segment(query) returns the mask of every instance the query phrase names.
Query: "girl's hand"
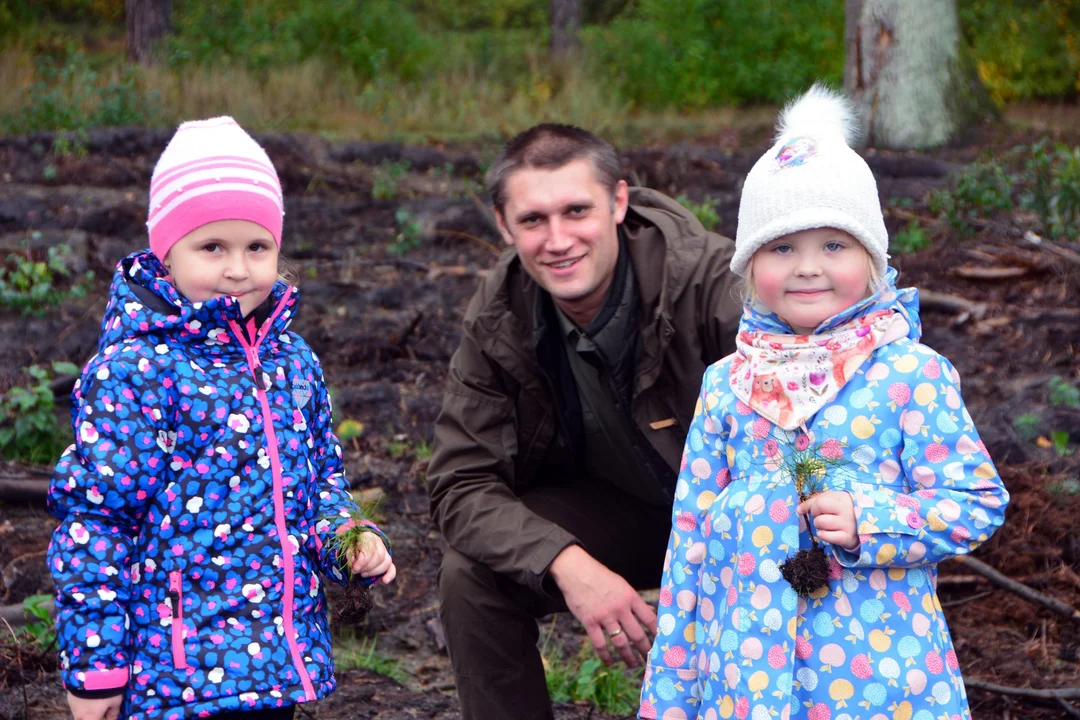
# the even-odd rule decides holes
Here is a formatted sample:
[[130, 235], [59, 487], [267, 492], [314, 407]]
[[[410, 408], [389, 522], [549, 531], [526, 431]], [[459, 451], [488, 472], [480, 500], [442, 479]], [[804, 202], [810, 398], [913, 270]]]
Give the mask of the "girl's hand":
[[361, 535], [358, 551], [349, 558], [352, 573], [367, 578], [382, 575], [382, 582], [387, 585], [396, 577], [396, 568], [381, 538], [375, 532], [366, 532]]
[[827, 490], [813, 495], [804, 502], [800, 503], [796, 509], [797, 514], [808, 514], [812, 516], [815, 530], [819, 539], [841, 548], [849, 552], [857, 552], [861, 542], [857, 532], [857, 524], [853, 500], [849, 492]]
[[117, 720], [124, 696], [120, 694], [111, 697], [96, 699], [80, 698], [68, 692], [67, 698], [74, 720]]

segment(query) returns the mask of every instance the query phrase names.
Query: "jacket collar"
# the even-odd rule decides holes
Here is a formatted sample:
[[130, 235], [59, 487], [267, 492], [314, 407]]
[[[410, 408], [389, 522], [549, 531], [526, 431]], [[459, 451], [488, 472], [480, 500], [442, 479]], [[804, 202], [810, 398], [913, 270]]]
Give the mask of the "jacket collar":
[[[634, 395], [652, 385], [659, 373], [663, 354], [675, 333], [672, 317], [677, 292], [683, 287], [704, 244], [705, 230], [694, 216], [672, 199], [648, 188], [630, 188], [630, 208], [621, 226], [638, 289], [641, 350], [634, 386]], [[526, 273], [515, 250], [511, 248], [505, 252], [492, 270], [497, 286], [475, 315], [475, 323], [486, 330], [479, 338], [485, 352], [511, 372], [519, 382], [529, 383], [535, 375], [536, 350], [546, 328], [537, 326], [538, 306], [547, 293]]]
[[[203, 302], [191, 302], [182, 295], [169, 280], [167, 271], [156, 256], [147, 249], [132, 254], [119, 262], [110, 289], [110, 299], [103, 318], [98, 344], [99, 352], [111, 345], [140, 336], [164, 334], [173, 340], [199, 346], [229, 346], [234, 343], [230, 321], [242, 326], [245, 321], [241, 314], [239, 302], [232, 297], [219, 297]], [[296, 288], [279, 281], [274, 286], [267, 300], [265, 314], [272, 326], [266, 329], [263, 336], [278, 335], [285, 332], [295, 313], [299, 295]], [[258, 318], [263, 311], [260, 306], [251, 315]]]

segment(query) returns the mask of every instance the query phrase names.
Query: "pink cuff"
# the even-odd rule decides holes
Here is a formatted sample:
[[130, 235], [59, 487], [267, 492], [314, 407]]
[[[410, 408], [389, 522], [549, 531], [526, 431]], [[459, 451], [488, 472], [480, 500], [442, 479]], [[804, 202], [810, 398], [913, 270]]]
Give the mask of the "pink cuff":
[[126, 667], [108, 670], [94, 671], [87, 671], [85, 674], [84, 687], [87, 690], [102, 690], [118, 688], [125, 686], [128, 682], [129, 676], [129, 669]]

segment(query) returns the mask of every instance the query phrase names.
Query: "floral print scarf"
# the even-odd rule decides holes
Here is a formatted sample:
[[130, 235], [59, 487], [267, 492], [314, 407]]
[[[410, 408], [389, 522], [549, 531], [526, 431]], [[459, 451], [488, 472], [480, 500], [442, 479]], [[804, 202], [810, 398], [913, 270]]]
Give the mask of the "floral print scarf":
[[748, 303], [744, 308], [737, 339], [737, 348], [730, 370], [730, 384], [736, 396], [762, 416], [786, 431], [804, 424], [833, 399], [876, 348], [906, 337], [918, 338], [921, 333], [917, 311], [917, 291], [914, 287], [898, 290], [895, 286], [896, 270], [890, 268], [880, 288], [870, 296], [821, 323], [813, 335], [794, 335], [785, 322], [758, 303]]

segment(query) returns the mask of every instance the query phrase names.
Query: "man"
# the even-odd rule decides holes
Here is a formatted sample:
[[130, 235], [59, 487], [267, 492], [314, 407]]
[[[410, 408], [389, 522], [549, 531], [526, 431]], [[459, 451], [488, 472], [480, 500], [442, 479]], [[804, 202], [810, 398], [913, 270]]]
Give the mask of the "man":
[[449, 543], [439, 574], [440, 610], [464, 718], [490, 720], [553, 717], [537, 644], [539, 616], [568, 608], [582, 623], [602, 660], [614, 661], [606, 642], [631, 667], [649, 652], [656, 615], [633, 589], [658, 585], [671, 523], [671, 506], [679, 462], [705, 367], [732, 351], [741, 309], [728, 267], [734, 245], [729, 239], [706, 232], [698, 220], [676, 202], [651, 190], [627, 187], [615, 149], [590, 133], [571, 126], [543, 124], [513, 138], [487, 175], [499, 229], [510, 247], [483, 282], [466, 311], [461, 344], [452, 359], [428, 474], [433, 519]]

